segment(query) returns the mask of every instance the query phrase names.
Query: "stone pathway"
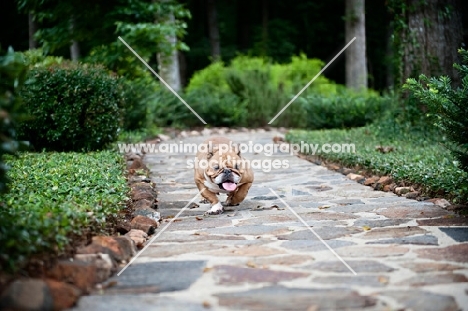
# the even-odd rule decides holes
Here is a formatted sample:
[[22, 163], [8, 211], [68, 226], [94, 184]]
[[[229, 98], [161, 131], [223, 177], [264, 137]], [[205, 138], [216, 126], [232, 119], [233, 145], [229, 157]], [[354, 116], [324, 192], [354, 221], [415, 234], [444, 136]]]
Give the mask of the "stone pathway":
[[[273, 159], [288, 160], [290, 168], [267, 172], [255, 170], [255, 181], [246, 200], [239, 206], [218, 216], [202, 216], [210, 205], [204, 204], [188, 209], [162, 233], [122, 275], [109, 280], [114, 286], [80, 299], [76, 310], [209, 310], [381, 310], [468, 310], [468, 250], [467, 223], [449, 212], [435, 205], [399, 197], [390, 192], [379, 192], [350, 180], [344, 176], [288, 154], [275, 154]], [[198, 192], [193, 181], [193, 170], [187, 168], [186, 160], [193, 159], [194, 155], [166, 154], [148, 154], [145, 159], [159, 192], [159, 210], [166, 221], [178, 213]], [[268, 188], [278, 193], [337, 254], [342, 257], [357, 274], [355, 275], [309, 230], [298, 219]], [[227, 135], [236, 142], [244, 142], [255, 138], [254, 143], [271, 143], [275, 132], [255, 133], [242, 133]], [[201, 143], [204, 137], [184, 138], [185, 143]], [[270, 159], [262, 154], [246, 154], [247, 159]], [[164, 221], [159, 230], [168, 223]]]

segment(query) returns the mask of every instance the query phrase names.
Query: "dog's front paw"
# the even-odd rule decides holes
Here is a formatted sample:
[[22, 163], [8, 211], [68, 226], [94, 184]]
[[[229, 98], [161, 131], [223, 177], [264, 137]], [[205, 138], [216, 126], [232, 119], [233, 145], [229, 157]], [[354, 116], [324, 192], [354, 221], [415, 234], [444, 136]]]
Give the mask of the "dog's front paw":
[[202, 199], [202, 201], [201, 199], [199, 203], [203, 204], [207, 204], [210, 203], [209, 200], [206, 199]]
[[218, 202], [217, 204], [213, 205], [209, 211], [205, 212], [205, 215], [217, 215], [222, 214], [224, 210], [222, 204]]
[[208, 210], [210, 211], [207, 211], [203, 214], [207, 216], [212, 215], [217, 215], [222, 214], [224, 210], [218, 210], [214, 211]]

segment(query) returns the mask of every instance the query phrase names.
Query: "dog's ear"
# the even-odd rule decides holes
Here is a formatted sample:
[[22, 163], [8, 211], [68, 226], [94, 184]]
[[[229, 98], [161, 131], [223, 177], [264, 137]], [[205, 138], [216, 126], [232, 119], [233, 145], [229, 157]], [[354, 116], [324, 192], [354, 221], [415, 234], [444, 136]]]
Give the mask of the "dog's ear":
[[231, 146], [232, 149], [239, 157], [241, 153], [240, 150], [239, 144], [235, 143], [232, 143]]
[[219, 146], [217, 145], [213, 145], [212, 141], [211, 140], [208, 144], [207, 160], [208, 159], [209, 159], [219, 150]]

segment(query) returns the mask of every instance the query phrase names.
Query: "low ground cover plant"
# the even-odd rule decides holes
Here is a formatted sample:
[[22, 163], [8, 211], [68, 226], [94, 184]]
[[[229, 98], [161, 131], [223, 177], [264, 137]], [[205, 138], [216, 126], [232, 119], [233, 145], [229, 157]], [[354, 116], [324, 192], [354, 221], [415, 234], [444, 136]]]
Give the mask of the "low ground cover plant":
[[127, 190], [125, 179], [123, 175], [124, 163], [121, 154], [109, 151], [86, 153], [22, 153], [17, 157], [8, 157], [7, 163], [11, 168], [8, 176], [13, 180], [10, 191], [0, 197], [0, 268], [11, 270], [21, 267], [32, 255], [49, 254], [61, 254], [70, 244], [73, 237], [83, 236], [90, 231], [95, 232], [105, 231], [111, 221], [125, 205]]
[[[468, 201], [468, 174], [461, 169], [455, 158], [444, 145], [449, 142], [434, 129], [427, 128], [417, 129], [410, 125], [389, 123], [382, 127], [378, 124], [374, 124], [364, 127], [347, 130], [337, 129], [314, 131], [295, 130], [290, 132], [287, 137], [288, 141], [298, 143], [302, 141], [315, 144], [336, 143], [342, 143], [355, 144], [355, 153], [321, 153], [316, 156], [320, 158], [336, 162], [348, 167], [356, 167], [382, 175], [390, 175], [397, 181], [420, 186], [426, 195], [433, 196], [444, 196], [458, 203]], [[393, 147], [393, 151], [384, 154], [378, 150], [376, 146], [386, 146]]]

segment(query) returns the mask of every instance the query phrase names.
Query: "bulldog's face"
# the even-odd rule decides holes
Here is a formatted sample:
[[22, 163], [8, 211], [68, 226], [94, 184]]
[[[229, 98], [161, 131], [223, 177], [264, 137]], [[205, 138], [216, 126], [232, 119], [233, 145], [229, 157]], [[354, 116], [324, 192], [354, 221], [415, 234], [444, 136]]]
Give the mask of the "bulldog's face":
[[242, 178], [242, 174], [244, 173], [244, 166], [245, 164], [239, 154], [233, 151], [229, 151], [222, 154], [215, 152], [208, 162], [209, 164], [205, 174], [210, 178], [212, 182], [218, 186], [220, 190], [224, 190], [230, 192], [235, 191], [239, 182]]

